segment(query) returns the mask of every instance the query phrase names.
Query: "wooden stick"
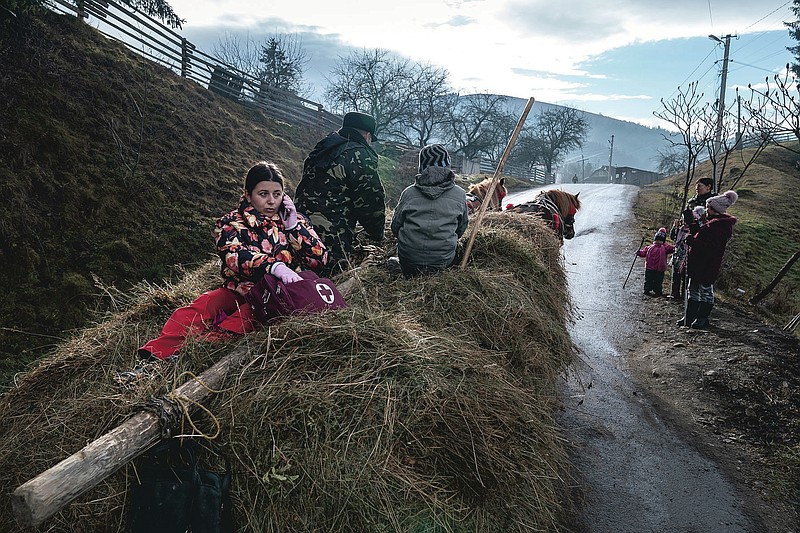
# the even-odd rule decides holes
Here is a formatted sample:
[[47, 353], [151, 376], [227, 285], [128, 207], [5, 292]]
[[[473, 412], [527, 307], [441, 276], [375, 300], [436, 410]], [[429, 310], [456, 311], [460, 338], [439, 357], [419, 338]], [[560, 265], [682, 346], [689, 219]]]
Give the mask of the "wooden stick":
[[[37, 526], [77, 498], [104, 480], [130, 461], [145, 451], [161, 438], [160, 418], [152, 412], [142, 412], [133, 416], [113, 430], [89, 444], [81, 450], [16, 489], [12, 495], [12, 506], [18, 522], [24, 526]], [[249, 351], [243, 348], [229, 354], [196, 378], [185, 383], [175, 390], [174, 396], [188, 400], [189, 405], [203, 400], [222, 384], [229, 370], [245, 358]]]
[[758, 304], [760, 301], [770, 293], [789, 270], [794, 263], [800, 258], [800, 250], [798, 250], [784, 265], [779, 272], [769, 284], [761, 291], [750, 299], [750, 303], [754, 305]]
[[[528, 114], [535, 100], [534, 97], [530, 97], [522, 114], [499, 162], [495, 171], [492, 181], [484, 199], [491, 199], [493, 194], [501, 172], [509, 155], [524, 124]], [[463, 269], [466, 265], [477, 233], [485, 213], [488, 207], [489, 201], [482, 201], [477, 214], [475, 222], [471, 225], [472, 229], [460, 266]]]

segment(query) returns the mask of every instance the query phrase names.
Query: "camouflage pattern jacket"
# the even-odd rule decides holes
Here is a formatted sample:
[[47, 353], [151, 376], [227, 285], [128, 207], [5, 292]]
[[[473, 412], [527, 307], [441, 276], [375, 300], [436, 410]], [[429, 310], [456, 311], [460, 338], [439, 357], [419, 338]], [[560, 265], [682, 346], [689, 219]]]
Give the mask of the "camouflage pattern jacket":
[[345, 259], [352, 249], [356, 223], [360, 223], [371, 239], [381, 241], [384, 237], [385, 215], [385, 192], [379, 178], [377, 167], [378, 156], [358, 131], [351, 128], [342, 128], [336, 132], [332, 132], [319, 142], [305, 160], [302, 178], [296, 189], [295, 201], [298, 211], [306, 215], [324, 242], [332, 261]]
[[286, 231], [279, 216], [268, 218], [256, 211], [244, 196], [240, 200], [239, 208], [218, 219], [213, 232], [216, 242], [217, 252], [222, 261], [221, 272], [224, 281], [223, 286], [244, 295], [248, 293], [252, 286], [266, 274], [274, 263], [282, 262], [296, 271], [303, 270], [319, 270], [327, 263], [327, 253], [325, 247], [315, 232], [302, 215], [298, 213], [298, 224], [294, 229]]

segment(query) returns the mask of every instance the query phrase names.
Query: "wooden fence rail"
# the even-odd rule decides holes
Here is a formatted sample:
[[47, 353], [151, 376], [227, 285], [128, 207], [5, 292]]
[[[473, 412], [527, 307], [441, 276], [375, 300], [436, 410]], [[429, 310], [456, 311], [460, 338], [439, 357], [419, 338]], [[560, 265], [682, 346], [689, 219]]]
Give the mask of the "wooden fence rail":
[[290, 92], [266, 85], [263, 81], [207, 54], [172, 29], [133, 8], [108, 0], [51, 0], [49, 6], [55, 11], [84, 18], [97, 24], [99, 31], [111, 39], [120, 42], [133, 51], [154, 62], [169, 68], [181, 76], [244, 105], [260, 109], [273, 118], [297, 125], [331, 129], [337, 129], [341, 124], [341, 116], [326, 111], [322, 104], [305, 99]]

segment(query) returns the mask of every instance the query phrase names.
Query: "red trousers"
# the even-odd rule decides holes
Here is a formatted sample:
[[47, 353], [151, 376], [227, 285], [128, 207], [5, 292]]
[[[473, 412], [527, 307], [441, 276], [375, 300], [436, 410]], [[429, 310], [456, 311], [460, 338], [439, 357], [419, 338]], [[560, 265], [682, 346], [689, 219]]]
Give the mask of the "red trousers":
[[249, 305], [239, 293], [226, 288], [218, 288], [201, 295], [190, 304], [175, 310], [164, 326], [160, 336], [148, 342], [139, 349], [140, 356], [153, 356], [162, 360], [175, 354], [182, 346], [189, 335], [199, 335], [209, 340], [213, 340], [229, 333], [241, 334], [253, 331], [256, 323]]

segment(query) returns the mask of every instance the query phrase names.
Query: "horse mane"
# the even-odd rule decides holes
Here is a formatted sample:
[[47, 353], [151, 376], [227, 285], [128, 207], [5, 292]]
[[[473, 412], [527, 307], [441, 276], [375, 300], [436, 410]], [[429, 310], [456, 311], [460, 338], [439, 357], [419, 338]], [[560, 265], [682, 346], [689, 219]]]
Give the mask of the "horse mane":
[[[492, 182], [493, 177], [486, 177], [480, 182], [470, 185], [467, 192], [477, 197], [482, 201], [485, 199]], [[490, 207], [493, 206], [500, 207], [500, 203], [503, 197], [507, 194], [507, 190], [504, 185], [504, 178], [501, 178], [498, 182], [493, 193], [493, 196], [490, 200]]]
[[542, 193], [555, 203], [562, 215], [570, 213], [572, 206], [576, 211], [580, 209], [581, 203], [578, 196], [558, 189], [551, 189]]
[[485, 198], [486, 194], [491, 183], [491, 178], [488, 177], [480, 182], [470, 185], [468, 189], [469, 193], [479, 197], [480, 198]]

